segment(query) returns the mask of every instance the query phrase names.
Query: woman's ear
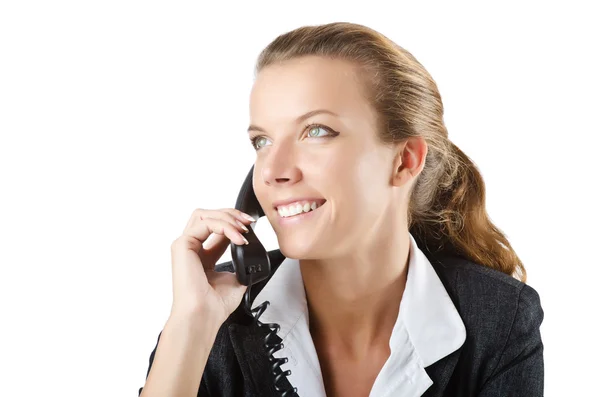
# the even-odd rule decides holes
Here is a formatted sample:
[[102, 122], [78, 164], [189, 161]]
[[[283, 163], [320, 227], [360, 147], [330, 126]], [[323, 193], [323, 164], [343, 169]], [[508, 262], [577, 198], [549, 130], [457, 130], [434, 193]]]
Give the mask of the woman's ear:
[[417, 177], [423, 169], [428, 149], [426, 142], [422, 137], [411, 137], [397, 145], [397, 151], [394, 160], [394, 172], [392, 180], [394, 186], [401, 186], [411, 181]]

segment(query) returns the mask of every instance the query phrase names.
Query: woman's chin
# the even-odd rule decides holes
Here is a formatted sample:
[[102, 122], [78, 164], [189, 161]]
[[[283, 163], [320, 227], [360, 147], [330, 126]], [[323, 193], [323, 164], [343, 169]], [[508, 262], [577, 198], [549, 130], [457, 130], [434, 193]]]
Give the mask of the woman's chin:
[[282, 254], [286, 257], [292, 259], [310, 259], [314, 258], [317, 251], [316, 245], [311, 242], [302, 242], [297, 240], [291, 239], [278, 239], [279, 247]]

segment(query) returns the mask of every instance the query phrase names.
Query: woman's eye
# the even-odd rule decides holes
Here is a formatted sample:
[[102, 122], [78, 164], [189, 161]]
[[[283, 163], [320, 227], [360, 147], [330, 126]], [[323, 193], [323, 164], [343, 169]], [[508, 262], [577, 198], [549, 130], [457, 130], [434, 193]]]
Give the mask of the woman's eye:
[[263, 136], [260, 136], [253, 139], [252, 138], [252, 143], [255, 149], [259, 149], [267, 144], [268, 140], [267, 138]]
[[318, 137], [322, 136], [321, 133], [324, 133], [326, 136], [329, 132], [325, 129], [324, 128], [317, 126], [313, 126], [315, 127], [311, 127], [308, 133], [309, 136], [314, 137]]
[[[333, 133], [326, 128], [316, 125], [311, 126], [307, 126], [308, 130], [308, 137], [316, 137], [318, 138], [323, 137], [332, 137], [338, 134]], [[255, 150], [258, 150], [265, 146], [269, 145], [269, 139], [264, 136], [258, 136], [251, 139], [251, 143]]]

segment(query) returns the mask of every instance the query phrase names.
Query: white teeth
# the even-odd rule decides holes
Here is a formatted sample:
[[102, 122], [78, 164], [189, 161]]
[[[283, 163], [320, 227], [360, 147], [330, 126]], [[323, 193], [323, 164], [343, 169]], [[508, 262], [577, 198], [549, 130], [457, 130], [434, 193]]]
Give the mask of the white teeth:
[[313, 202], [309, 203], [307, 202], [303, 204], [298, 203], [292, 204], [288, 206], [281, 206], [276, 209], [281, 217], [290, 217], [298, 214], [303, 213], [309, 212], [318, 208], [317, 202]]

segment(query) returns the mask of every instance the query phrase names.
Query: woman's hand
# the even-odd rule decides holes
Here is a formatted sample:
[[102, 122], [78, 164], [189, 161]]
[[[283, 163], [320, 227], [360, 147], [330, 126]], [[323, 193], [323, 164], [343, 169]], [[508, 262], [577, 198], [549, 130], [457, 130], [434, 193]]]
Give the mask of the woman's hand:
[[[229, 245], [230, 241], [239, 245], [248, 244], [243, 235], [247, 225], [253, 222], [253, 218], [236, 209], [228, 209], [212, 210], [196, 209], [189, 220], [181, 236], [174, 241], [171, 246], [173, 291], [173, 302], [171, 310], [171, 316], [182, 316], [189, 317], [209, 313], [224, 322], [227, 318], [238, 306], [247, 287], [240, 284], [234, 273], [222, 272], [215, 272], [214, 267], [216, 262], [223, 254]], [[204, 245], [203, 244], [212, 234], [213, 238]]]

